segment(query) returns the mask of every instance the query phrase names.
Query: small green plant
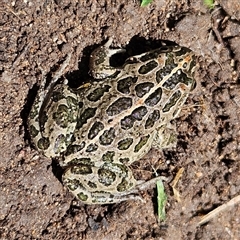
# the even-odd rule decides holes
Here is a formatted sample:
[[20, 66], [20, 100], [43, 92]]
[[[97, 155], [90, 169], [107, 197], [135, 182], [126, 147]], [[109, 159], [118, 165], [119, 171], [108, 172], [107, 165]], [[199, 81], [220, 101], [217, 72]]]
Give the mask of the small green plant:
[[213, 9], [214, 7], [214, 0], [203, 0], [204, 4], [210, 9]]
[[149, 4], [154, 0], [142, 0], [141, 3], [141, 7], [147, 6]]
[[158, 217], [160, 221], [165, 221], [166, 218], [165, 207], [167, 200], [167, 196], [165, 192], [164, 191], [164, 186], [162, 180], [158, 180], [156, 184], [157, 186], [157, 194], [158, 210]]

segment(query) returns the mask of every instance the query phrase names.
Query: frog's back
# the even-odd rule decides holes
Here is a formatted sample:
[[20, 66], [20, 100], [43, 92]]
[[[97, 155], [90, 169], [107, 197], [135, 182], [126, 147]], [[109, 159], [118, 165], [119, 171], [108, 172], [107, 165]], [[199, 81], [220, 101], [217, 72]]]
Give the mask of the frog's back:
[[195, 82], [192, 76], [194, 68], [194, 55], [189, 49], [177, 47], [166, 47], [149, 52], [132, 58], [127, 60], [122, 70], [118, 71], [114, 77], [95, 82], [88, 86], [79, 90], [80, 107], [81, 107], [78, 119], [77, 129], [74, 136], [75, 141], [68, 148], [65, 161], [65, 164], [71, 164], [73, 159], [79, 162], [84, 161], [88, 159], [96, 165], [100, 165], [106, 160], [116, 162], [126, 162], [130, 164], [148, 152], [154, 138], [156, 130], [169, 123], [172, 119], [176, 118], [190, 91], [194, 88]]

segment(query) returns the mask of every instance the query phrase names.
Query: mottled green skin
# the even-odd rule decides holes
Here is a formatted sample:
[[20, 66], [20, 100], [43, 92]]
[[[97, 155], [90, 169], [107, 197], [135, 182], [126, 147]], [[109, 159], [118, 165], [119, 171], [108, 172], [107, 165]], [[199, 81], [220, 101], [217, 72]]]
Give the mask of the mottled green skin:
[[[138, 160], [148, 152], [152, 145], [162, 148], [168, 147], [173, 141], [168, 127], [171, 120], [177, 117], [190, 92], [195, 86], [193, 75], [195, 64], [195, 57], [189, 49], [180, 47], [164, 47], [128, 59], [121, 69], [115, 69], [108, 66], [109, 57], [112, 53], [109, 47], [109, 42], [93, 52], [91, 59], [92, 73], [95, 77], [105, 77], [100, 81], [93, 81], [77, 89], [72, 89], [63, 84], [54, 84], [45, 91], [43, 83], [33, 106], [29, 118], [29, 130], [35, 147], [49, 158], [57, 158], [65, 171], [63, 175], [63, 183], [78, 199], [87, 204], [101, 204], [118, 202], [129, 199], [140, 199], [135, 195], [143, 183], [135, 180], [129, 167], [133, 162]], [[113, 50], [117, 52], [122, 50]]]

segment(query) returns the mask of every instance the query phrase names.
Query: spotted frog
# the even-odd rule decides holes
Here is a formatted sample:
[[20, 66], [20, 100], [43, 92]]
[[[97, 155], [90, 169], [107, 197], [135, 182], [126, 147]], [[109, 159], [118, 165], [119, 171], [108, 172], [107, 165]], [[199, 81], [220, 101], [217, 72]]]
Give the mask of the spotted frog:
[[58, 81], [67, 66], [71, 56], [69, 55], [58, 72], [54, 76], [50, 84], [46, 88], [46, 79], [43, 80], [29, 115], [28, 125], [31, 138], [35, 147], [47, 157], [58, 159], [59, 163], [64, 170], [62, 178], [63, 183], [74, 195], [78, 199], [87, 204], [99, 204], [114, 203], [130, 199], [139, 199], [138, 191], [148, 186], [147, 182], [140, 181], [135, 179], [129, 167], [133, 162], [141, 158], [154, 146], [162, 149], [169, 146], [172, 142], [169, 132], [169, 123], [179, 115], [180, 111], [188, 96], [195, 86], [193, 75], [195, 67], [195, 57], [192, 51], [184, 47], [176, 46], [165, 46], [127, 59], [121, 68], [115, 68], [109, 65], [109, 58], [114, 54], [123, 50], [121, 49], [110, 49], [111, 40], [104, 45], [98, 48], [91, 54], [90, 61], [91, 72], [94, 80], [75, 89], [71, 88], [66, 84]]

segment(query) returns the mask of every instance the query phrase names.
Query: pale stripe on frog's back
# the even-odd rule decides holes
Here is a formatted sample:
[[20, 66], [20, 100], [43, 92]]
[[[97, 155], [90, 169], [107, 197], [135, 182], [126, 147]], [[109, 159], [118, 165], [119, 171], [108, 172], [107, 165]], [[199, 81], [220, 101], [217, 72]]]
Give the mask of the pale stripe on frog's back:
[[[155, 59], [151, 59], [143, 63], [140, 59], [147, 56], [143, 54], [134, 57], [133, 64], [125, 64], [121, 72], [114, 78], [108, 78], [103, 81], [93, 83], [89, 88], [81, 89], [80, 94], [80, 98], [83, 102], [82, 113], [88, 108], [95, 109], [95, 113], [93, 117], [89, 118], [86, 123], [81, 126], [75, 135], [75, 140], [71, 145], [86, 145], [81, 150], [66, 157], [65, 163], [69, 162], [73, 159], [90, 158], [94, 158], [94, 162], [99, 166], [103, 163], [101, 158], [110, 148], [115, 154], [113, 161], [116, 162], [123, 158], [129, 158], [128, 165], [142, 157], [148, 151], [152, 144], [155, 130], [177, 117], [182, 105], [195, 83], [191, 77], [193, 69], [192, 63], [194, 56], [192, 52], [185, 48], [173, 47], [168, 47], [166, 54], [160, 51], [159, 57]], [[105, 131], [110, 131], [114, 131], [114, 137], [110, 144], [104, 145], [100, 143], [99, 139]], [[138, 109], [138, 120], [135, 119], [133, 126], [126, 129], [123, 128], [123, 122], [128, 122], [126, 118], [137, 114]], [[97, 121], [102, 127], [94, 138], [88, 139], [89, 132]], [[102, 96], [96, 101], [91, 101], [87, 98], [98, 89], [102, 89]], [[174, 94], [179, 97], [167, 112], [165, 107]], [[135, 147], [140, 141], [142, 137], [148, 138], [145, 146], [136, 151]], [[129, 147], [119, 151], [118, 143], [124, 140], [129, 143]], [[148, 64], [155, 67], [150, 71], [146, 70], [146, 73], [140, 75], [139, 71], [144, 71], [143, 66]], [[121, 104], [112, 111], [108, 110], [120, 99], [123, 99]], [[98, 149], [91, 152], [85, 150], [92, 145]], [[149, 115], [155, 115], [154, 121], [149, 121]], [[178, 51], [182, 52], [180, 56], [175, 55]], [[156, 55], [156, 50], [152, 52]], [[165, 71], [166, 62], [168, 64]], [[166, 71], [170, 72], [166, 76]], [[174, 83], [173, 78], [177, 78]], [[125, 108], [121, 106], [125, 103]], [[116, 114], [111, 114], [114, 110]], [[147, 125], [147, 121], [152, 123]], [[157, 95], [154, 97], [150, 96]]]

